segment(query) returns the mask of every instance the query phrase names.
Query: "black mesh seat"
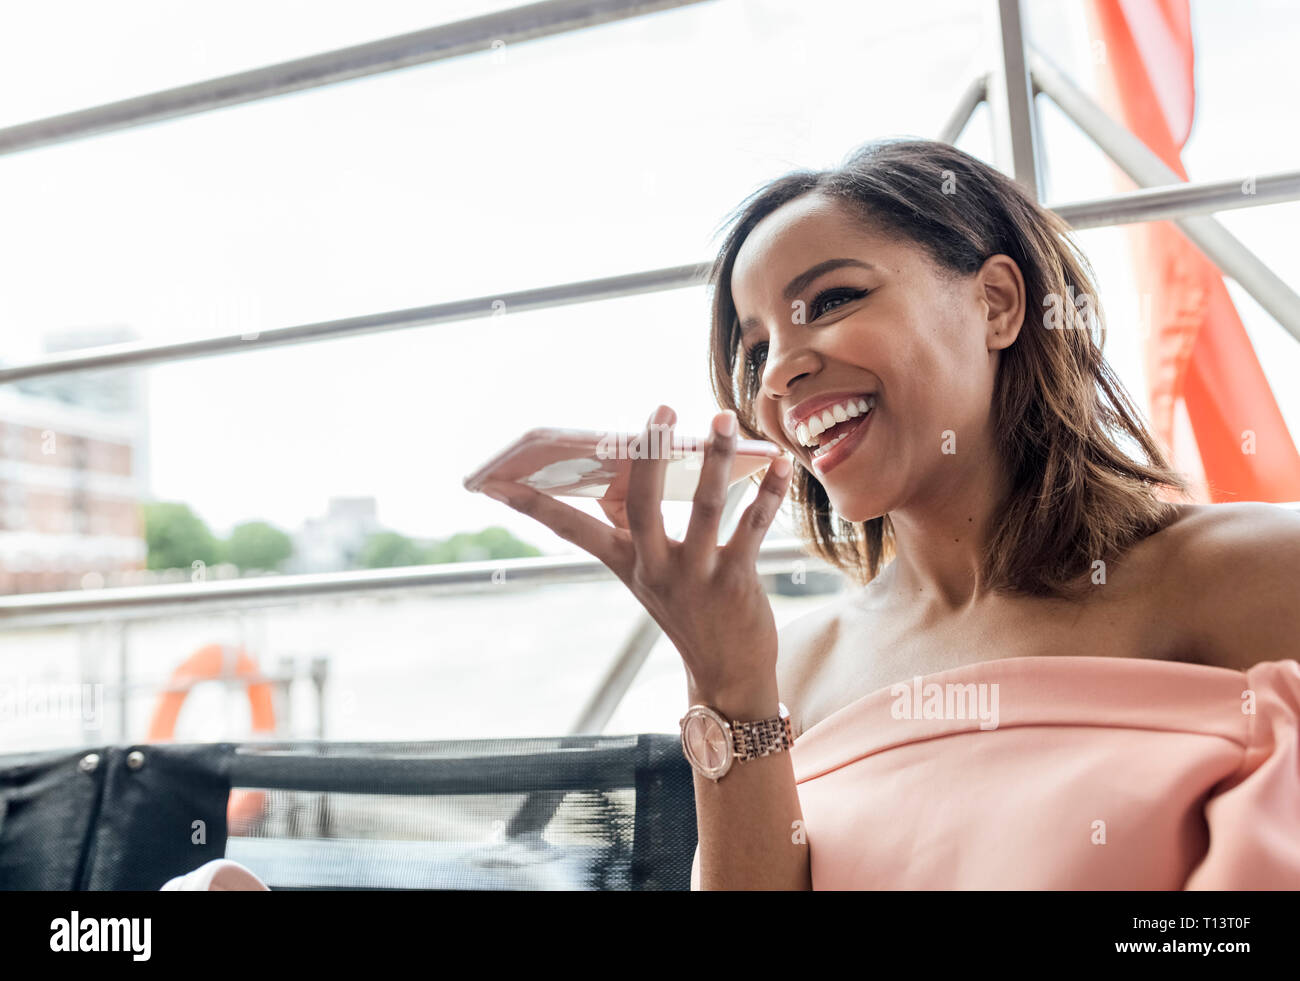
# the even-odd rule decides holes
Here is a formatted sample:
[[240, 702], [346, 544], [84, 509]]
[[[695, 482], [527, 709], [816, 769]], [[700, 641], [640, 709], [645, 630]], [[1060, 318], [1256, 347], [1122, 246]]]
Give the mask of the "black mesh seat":
[[407, 743], [327, 743], [310, 741], [127, 746], [0, 756], [0, 889], [158, 889], [167, 881], [218, 857], [239, 861], [275, 889], [687, 889], [696, 836], [692, 774], [673, 735], [646, 734]]

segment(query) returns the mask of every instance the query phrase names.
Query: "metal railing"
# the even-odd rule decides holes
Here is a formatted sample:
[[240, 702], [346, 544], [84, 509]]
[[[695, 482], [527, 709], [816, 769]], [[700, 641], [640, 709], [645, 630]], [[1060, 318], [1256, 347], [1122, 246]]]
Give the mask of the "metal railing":
[[702, 2], [698, 0], [547, 0], [367, 43], [305, 57], [0, 129], [0, 155], [7, 154], [132, 128], [373, 75], [493, 50], [500, 46], [562, 34]]
[[444, 324], [494, 316], [499, 309], [511, 314], [703, 285], [709, 271], [709, 263], [687, 265], [452, 301], [433, 305], [259, 331], [156, 344], [142, 343], [118, 344], [60, 354], [25, 364], [0, 367], [0, 384], [79, 371], [142, 366], [357, 335]]
[[1074, 229], [1084, 229], [1163, 220], [1291, 201], [1300, 199], [1300, 170], [1254, 177], [1205, 182], [1189, 182], [1152, 186], [1107, 197], [1055, 206], [1053, 210], [1068, 221]]
[[[1036, 89], [1043, 92], [1139, 186], [1147, 188], [1180, 183], [1180, 177], [1139, 139], [1123, 126], [1113, 120], [1089, 97], [1063, 75], [1041, 53], [1030, 51], [1030, 72]], [[1231, 277], [1300, 342], [1300, 297], [1263, 262], [1216, 220], [1197, 211], [1179, 209], [1168, 214], [1192, 243], [1225, 274]], [[1286, 184], [1289, 175], [1277, 175], [1269, 180], [1274, 187]], [[1237, 197], [1252, 197], [1243, 193], [1239, 182], [1236, 191]], [[1284, 195], [1277, 200], [1292, 199]]]
[[[0, 596], [0, 631], [95, 622], [146, 619], [210, 611], [274, 606], [347, 594], [379, 594], [399, 590], [422, 590], [437, 595], [476, 593], [550, 585], [614, 580], [613, 572], [593, 556], [546, 556], [303, 575], [276, 575], [212, 582], [75, 590]], [[795, 538], [765, 541], [758, 554], [757, 571], [763, 576], [782, 575], [800, 571], [836, 571]], [[1300, 501], [1275, 504], [1300, 515]], [[743, 480], [732, 488], [745, 489]]]
[[[272, 606], [345, 594], [374, 594], [400, 590], [421, 590], [439, 594], [459, 594], [532, 587], [539, 585], [613, 580], [614, 573], [596, 558], [585, 556], [547, 556], [316, 574], [263, 576], [210, 582], [60, 591], [0, 596], [0, 631], [91, 622], [155, 618], [210, 610]], [[758, 568], [761, 574], [779, 574], [796, 570], [802, 562], [809, 568], [826, 566], [820, 559], [810, 556], [802, 543], [790, 539], [765, 542], [759, 552]], [[734, 486], [744, 489], [744, 481]]]
[[[126, 653], [131, 622], [217, 610], [224, 612], [279, 606], [342, 595], [353, 597], [413, 589], [440, 595], [489, 592], [555, 584], [614, 580], [613, 572], [593, 556], [558, 557], [550, 556], [311, 575], [271, 576], [226, 581], [0, 596], [0, 632], [88, 624], [115, 624], [120, 677], [110, 688], [120, 696], [121, 739], [126, 740], [127, 694], [144, 686], [129, 683]], [[567, 731], [572, 734], [599, 734], [614, 714], [662, 633], [649, 613], [642, 611]], [[822, 560], [809, 554], [802, 542], [787, 539], [763, 543], [755, 566], [760, 576], [786, 575], [795, 572], [836, 572]], [[720, 536], [727, 538], [737, 518], [748, 482], [740, 481], [731, 488], [721, 522]], [[322, 678], [317, 683], [318, 720], [323, 720]], [[238, 676], [231, 683], [247, 683], [247, 676]]]
[[[505, 292], [413, 308], [264, 330], [251, 334], [234, 334], [160, 343], [135, 342], [58, 354], [27, 363], [0, 367], [0, 384], [73, 372], [142, 366], [201, 358], [293, 344], [490, 318], [502, 309], [517, 313], [704, 286], [711, 263], [703, 262], [525, 290]], [[1300, 199], [1300, 170], [1253, 178], [1254, 193], [1243, 193], [1240, 180], [1172, 184], [1056, 206], [1051, 208], [1077, 230], [1205, 214], [1210, 212], [1259, 206]], [[1300, 339], [1300, 300], [1279, 280], [1271, 284], [1268, 302], [1252, 288], [1251, 293]], [[1209, 257], [1245, 285], [1260, 277], [1259, 260], [1248, 253], [1246, 259], [1210, 244], [1215, 253]]]

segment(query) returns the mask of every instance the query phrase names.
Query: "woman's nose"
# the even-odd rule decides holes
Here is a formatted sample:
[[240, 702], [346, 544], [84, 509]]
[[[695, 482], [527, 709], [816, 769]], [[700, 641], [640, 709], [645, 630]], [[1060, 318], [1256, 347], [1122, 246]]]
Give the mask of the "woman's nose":
[[774, 397], [781, 397], [787, 394], [791, 386], [798, 380], [815, 370], [816, 355], [806, 347], [798, 348], [777, 348], [769, 347], [768, 356], [763, 369], [761, 390]]

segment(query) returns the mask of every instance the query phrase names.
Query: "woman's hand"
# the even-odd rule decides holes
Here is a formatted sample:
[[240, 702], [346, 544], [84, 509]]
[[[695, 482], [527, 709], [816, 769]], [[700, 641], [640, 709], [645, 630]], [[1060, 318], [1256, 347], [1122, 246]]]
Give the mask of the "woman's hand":
[[[548, 526], [552, 531], [595, 556], [624, 582], [669, 637], [683, 659], [692, 696], [699, 692], [720, 701], [732, 695], [737, 706], [760, 691], [774, 690], [777, 637], [771, 606], [755, 570], [760, 545], [788, 490], [793, 465], [784, 455], [769, 466], [755, 499], [747, 508], [729, 542], [716, 544], [736, 442], [736, 415], [728, 411], [715, 416], [685, 537], [680, 543], [666, 536], [661, 509], [667, 453], [633, 460], [624, 510], [606, 510], [616, 527], [525, 485], [490, 480], [483, 491]], [[659, 406], [644, 432], [645, 446], [654, 448], [649, 429], [659, 429], [659, 447], [670, 448], [675, 415], [668, 406]]]

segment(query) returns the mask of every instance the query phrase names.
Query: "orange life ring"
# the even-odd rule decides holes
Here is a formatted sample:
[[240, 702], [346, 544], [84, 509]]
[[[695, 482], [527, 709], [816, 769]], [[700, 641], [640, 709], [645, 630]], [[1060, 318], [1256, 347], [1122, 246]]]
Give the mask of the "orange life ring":
[[[170, 681], [171, 686], [190, 685], [196, 681], [215, 680], [227, 675], [227, 647], [221, 644], [208, 644], [198, 649], [172, 672]], [[147, 739], [151, 742], [167, 742], [173, 740], [177, 721], [189, 688], [163, 691], [150, 723]], [[249, 682], [246, 688], [251, 710], [252, 732], [270, 734], [276, 729], [271, 684], [263, 682]], [[228, 825], [251, 821], [261, 816], [265, 806], [265, 796], [263, 792], [232, 790], [229, 795], [227, 816]], [[234, 651], [233, 673], [237, 676], [257, 677], [261, 673], [248, 653], [241, 648]]]

